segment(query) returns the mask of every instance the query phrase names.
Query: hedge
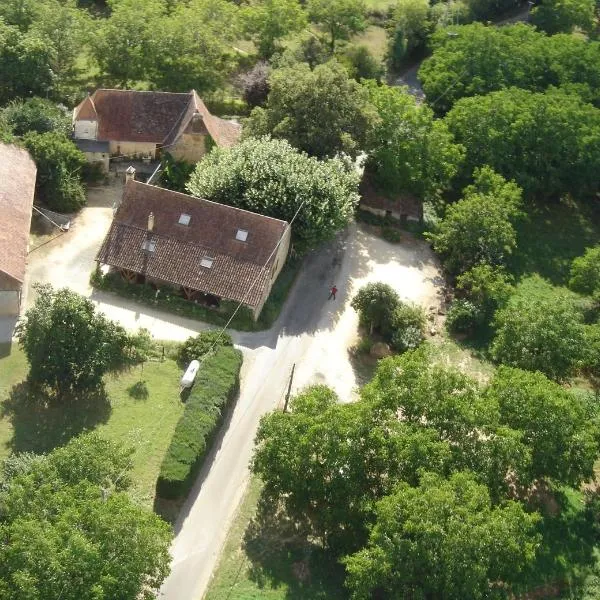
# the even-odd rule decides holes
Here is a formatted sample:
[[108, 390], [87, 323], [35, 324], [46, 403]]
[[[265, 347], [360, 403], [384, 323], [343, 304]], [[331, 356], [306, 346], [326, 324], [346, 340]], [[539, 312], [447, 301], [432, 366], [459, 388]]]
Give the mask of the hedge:
[[185, 409], [177, 425], [170, 445], [163, 460], [157, 482], [157, 497], [172, 500], [182, 498], [191, 488], [225, 416], [227, 410], [236, 397], [239, 389], [239, 373], [242, 363], [242, 355], [240, 351], [229, 346], [219, 348], [203, 360], [194, 385], [187, 400]]

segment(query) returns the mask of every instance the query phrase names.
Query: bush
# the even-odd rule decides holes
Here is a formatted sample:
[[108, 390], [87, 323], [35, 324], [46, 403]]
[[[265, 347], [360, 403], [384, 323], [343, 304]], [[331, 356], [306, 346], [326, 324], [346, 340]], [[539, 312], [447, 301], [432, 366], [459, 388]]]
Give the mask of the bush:
[[358, 81], [362, 79], [373, 79], [379, 82], [384, 74], [384, 70], [380, 61], [372, 55], [368, 47], [361, 45], [349, 47], [342, 58], [342, 62], [346, 67], [351, 77]]
[[392, 332], [390, 342], [393, 348], [399, 352], [403, 352], [417, 348], [422, 342], [424, 338], [426, 322], [426, 317], [422, 308], [414, 304], [401, 302], [393, 313], [391, 326]]
[[210, 330], [201, 332], [196, 336], [190, 337], [179, 346], [177, 354], [177, 362], [181, 368], [186, 368], [192, 360], [198, 360], [206, 354], [215, 346], [215, 348], [226, 346], [232, 346], [233, 343], [230, 335], [219, 330]]
[[571, 289], [577, 292], [590, 295], [597, 291], [600, 291], [600, 245], [592, 248], [588, 248], [582, 256], [575, 258], [571, 266], [569, 286]]
[[360, 289], [351, 302], [351, 306], [358, 312], [360, 325], [369, 329], [371, 333], [375, 331], [379, 333], [385, 338], [390, 337], [393, 314], [400, 304], [399, 296], [393, 288], [387, 284], [379, 282], [374, 282], [366, 285]]
[[192, 486], [225, 416], [227, 410], [236, 397], [239, 387], [239, 373], [242, 362], [242, 353], [238, 350], [228, 346], [218, 348], [214, 354], [206, 356], [197, 375], [196, 380], [186, 404], [185, 409], [177, 425], [170, 445], [164, 457], [157, 483], [157, 497], [172, 500], [182, 498]]
[[469, 333], [481, 325], [483, 316], [481, 308], [472, 303], [471, 301], [463, 299], [458, 299], [453, 302], [448, 312], [446, 320], [446, 327], [449, 332], [454, 333]]
[[396, 227], [386, 226], [382, 228], [381, 232], [383, 239], [391, 243], [399, 243], [402, 237], [400, 232]]

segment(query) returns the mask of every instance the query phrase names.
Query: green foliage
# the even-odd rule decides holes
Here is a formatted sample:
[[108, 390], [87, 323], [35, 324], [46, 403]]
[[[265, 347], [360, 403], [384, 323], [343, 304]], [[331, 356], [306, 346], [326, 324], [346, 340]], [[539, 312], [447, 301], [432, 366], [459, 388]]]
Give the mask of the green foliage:
[[448, 114], [445, 121], [458, 142], [464, 145], [467, 151], [463, 167], [464, 176], [471, 173], [474, 168], [486, 164], [508, 179], [514, 180], [523, 190], [526, 197], [532, 196], [543, 199], [556, 198], [568, 192], [580, 198], [594, 194], [599, 186], [597, 173], [600, 168], [600, 153], [596, 151], [600, 138], [600, 111], [573, 95], [558, 92], [538, 94], [514, 88], [460, 100]]
[[600, 292], [600, 245], [592, 248], [588, 248], [582, 256], [576, 258], [572, 264], [570, 274], [569, 287], [573, 290], [580, 293], [590, 295]]
[[464, 153], [464, 149], [454, 143], [443, 121], [434, 120], [432, 111], [427, 107], [418, 103], [407, 91], [400, 88], [371, 83], [367, 85], [370, 101], [378, 111], [379, 119], [369, 132], [368, 141], [369, 156], [366, 167], [372, 174], [376, 186], [390, 193], [408, 192], [422, 199], [436, 199], [443, 190], [448, 188], [453, 177], [456, 173]]
[[290, 221], [302, 205], [292, 228], [293, 240], [297, 250], [304, 251], [330, 238], [350, 221], [359, 198], [358, 191], [358, 176], [352, 167], [338, 159], [319, 161], [295, 150], [286, 140], [248, 139], [230, 149], [216, 148], [199, 163], [188, 184], [188, 191], [197, 196], [280, 219]]
[[268, 80], [269, 72], [269, 65], [264, 61], [260, 61], [255, 64], [253, 68], [245, 73], [241, 74], [238, 79], [242, 87], [242, 91], [243, 97], [248, 107], [253, 108], [257, 106], [261, 106], [265, 104], [269, 93], [269, 84]]
[[379, 82], [384, 74], [384, 69], [381, 63], [371, 52], [367, 46], [361, 45], [352, 45], [347, 48], [344, 54], [340, 57], [340, 61], [345, 65], [351, 77], [360, 82], [363, 79], [371, 79]]
[[379, 282], [367, 284], [360, 289], [351, 301], [351, 305], [358, 313], [361, 326], [366, 327], [387, 337], [391, 332], [391, 325], [395, 311], [400, 305], [400, 299], [397, 293], [390, 285]]
[[272, 71], [269, 80], [270, 90], [266, 107], [255, 107], [245, 124], [244, 137], [257, 137], [265, 135], [286, 139], [292, 146], [319, 158], [332, 157], [343, 151], [355, 157], [362, 147], [367, 133], [377, 117], [368, 100], [367, 92], [355, 81], [349, 78], [347, 71], [338, 63], [334, 61], [316, 66], [314, 70], [304, 63]]
[[[561, 86], [581, 96], [584, 100], [598, 104], [600, 100], [600, 43], [569, 35], [547, 36], [524, 24], [490, 27], [477, 23], [455, 26], [440, 29], [430, 37], [434, 54], [421, 65], [419, 76], [427, 98], [435, 101], [434, 110], [440, 114], [447, 112], [459, 98], [484, 94], [514, 86], [536, 92], [546, 91], [550, 86]], [[503, 100], [497, 99], [494, 104], [501, 104]]]
[[389, 26], [389, 33], [390, 39], [388, 51], [389, 62], [393, 69], [398, 70], [409, 60], [418, 56], [424, 52], [428, 38], [433, 28], [430, 19], [430, 9], [429, 0], [397, 0]]
[[401, 303], [396, 308], [392, 316], [391, 325], [392, 333], [390, 341], [392, 348], [399, 352], [404, 352], [415, 349], [423, 342], [425, 333], [426, 319], [425, 313], [421, 307], [410, 303]]
[[177, 353], [177, 362], [181, 368], [186, 368], [192, 360], [199, 360], [211, 350], [215, 348], [226, 346], [233, 346], [233, 342], [230, 335], [219, 330], [207, 330], [201, 332], [196, 336], [190, 337], [179, 346]]
[[229, 346], [221, 346], [212, 354], [205, 356], [186, 404], [185, 410], [178, 423], [170, 445], [165, 455], [157, 482], [157, 496], [166, 499], [175, 499], [183, 497], [192, 485], [230, 406], [237, 396], [239, 385], [239, 373], [242, 362], [242, 352]]
[[596, 4], [595, 0], [545, 0], [532, 9], [530, 15], [530, 22], [539, 29], [551, 35], [559, 33], [571, 33], [575, 28], [588, 33], [592, 32], [595, 26], [596, 22], [595, 12], [596, 8]]
[[538, 276], [532, 276], [519, 284], [505, 307], [497, 312], [494, 321], [496, 335], [491, 347], [491, 353], [498, 362], [523, 369], [540, 372], [555, 380], [564, 380], [573, 375], [580, 366], [585, 354], [585, 341], [583, 319], [583, 307], [576, 295], [563, 288], [554, 288]]
[[452, 302], [447, 314], [445, 325], [448, 331], [452, 333], [471, 333], [482, 324], [484, 317], [481, 307], [466, 299], [460, 298]]
[[194, 165], [174, 158], [169, 152], [164, 154], [162, 164], [163, 169], [160, 177], [162, 186], [168, 189], [180, 192], [185, 193], [186, 189], [186, 184], [190, 176], [194, 169]]
[[86, 161], [82, 152], [64, 134], [55, 132], [39, 133], [32, 131], [24, 135], [23, 142], [36, 164], [37, 168], [36, 191], [37, 197], [43, 201], [49, 209], [59, 212], [73, 212], [80, 209], [86, 202], [85, 192], [81, 180], [80, 172]]
[[348, 40], [352, 35], [364, 30], [366, 26], [366, 8], [363, 0], [308, 0], [307, 7], [309, 19], [320, 26], [324, 32], [328, 35], [331, 55], [335, 52], [336, 42], [342, 40]]
[[400, 242], [402, 238], [402, 235], [400, 231], [397, 227], [389, 226], [384, 226], [381, 230], [381, 234], [384, 239], [389, 242], [395, 244]]
[[520, 213], [521, 191], [516, 184], [505, 179], [486, 166], [474, 172], [474, 184], [465, 188], [462, 199], [449, 206], [444, 217], [439, 223], [436, 231], [428, 235], [435, 251], [441, 255], [445, 268], [454, 275], [480, 264], [495, 266], [502, 265], [516, 247], [516, 233], [513, 225]]
[[122, 488], [119, 474], [127, 475], [127, 451], [93, 434], [75, 440], [44, 457], [26, 460], [22, 468], [12, 471], [0, 490], [0, 503], [3, 507], [0, 525], [3, 543], [0, 549], [0, 588], [4, 596], [16, 600], [39, 598], [70, 600], [96, 600], [102, 598], [153, 598], [168, 573], [170, 560], [168, 550], [172, 535], [169, 526], [151, 512], [137, 506], [126, 493], [114, 489], [112, 483]]
[[36, 285], [37, 296], [35, 304], [25, 312], [25, 317], [17, 325], [16, 334], [30, 364], [29, 381], [38, 385], [47, 385], [60, 396], [66, 391], [95, 388], [101, 385], [103, 374], [117, 370], [144, 360], [149, 340], [148, 333], [143, 330], [136, 334], [130, 335], [120, 326], [95, 311], [94, 302], [68, 289], [54, 290], [50, 285]]
[[347, 583], [353, 599], [368, 600], [376, 592], [391, 598], [444, 598], [450, 600], [490, 598], [490, 587], [499, 582], [509, 589], [532, 564], [539, 538], [534, 529], [540, 517], [535, 513], [529, 515], [520, 504], [510, 500], [500, 507], [492, 506], [488, 490], [469, 473], [455, 473], [447, 480], [435, 474], [424, 474], [418, 488], [402, 484], [389, 496], [378, 502], [376, 523], [370, 535], [368, 547], [345, 559], [348, 575]]
[[40, 133], [55, 132], [69, 135], [71, 130], [71, 119], [65, 107], [57, 105], [50, 101], [40, 98], [32, 98], [25, 100], [17, 100], [13, 101], [0, 110], [0, 120], [8, 124], [15, 135], [22, 136], [31, 131]]
[[246, 33], [256, 43], [261, 58], [270, 58], [277, 49], [277, 43], [286, 36], [300, 31], [306, 26], [307, 18], [298, 0], [267, 0], [259, 1], [255, 1], [243, 9], [242, 18], [245, 22]]
[[591, 419], [593, 412], [582, 400], [561, 386], [549, 380], [544, 375], [501, 366], [497, 371], [486, 393], [488, 401], [497, 405], [501, 421], [513, 429], [522, 432], [522, 441], [530, 450], [531, 460], [526, 472], [515, 474], [522, 484], [528, 485], [541, 478], [550, 478], [577, 488], [583, 482], [592, 479], [594, 472], [594, 463], [598, 454], [598, 429]]

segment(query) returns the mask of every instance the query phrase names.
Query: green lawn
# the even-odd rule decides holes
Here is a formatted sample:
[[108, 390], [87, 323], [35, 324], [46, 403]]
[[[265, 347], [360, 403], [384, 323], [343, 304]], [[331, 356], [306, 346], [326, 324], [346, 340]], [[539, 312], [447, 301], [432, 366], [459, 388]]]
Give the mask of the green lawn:
[[258, 479], [252, 478], [228, 534], [221, 558], [203, 600], [340, 600], [348, 597], [342, 585], [343, 573], [341, 568], [328, 562], [324, 556], [313, 547], [292, 547], [276, 537], [282, 531], [276, 527], [257, 531], [249, 525], [256, 512], [262, 486]]
[[133, 468], [134, 494], [144, 505], [152, 507], [155, 485], [162, 458], [169, 444], [176, 424], [183, 411], [183, 405], [179, 399], [179, 369], [173, 360], [167, 359], [163, 362], [150, 362], [115, 377], [106, 377], [105, 394], [88, 394], [65, 405], [47, 406], [29, 397], [23, 381], [27, 372], [27, 364], [21, 350], [13, 343], [9, 356], [0, 352], [0, 399], [2, 409], [0, 420], [0, 458], [4, 458], [12, 451], [25, 451], [44, 452], [65, 443], [73, 436], [87, 429], [95, 429], [110, 439], [121, 441], [134, 447]]

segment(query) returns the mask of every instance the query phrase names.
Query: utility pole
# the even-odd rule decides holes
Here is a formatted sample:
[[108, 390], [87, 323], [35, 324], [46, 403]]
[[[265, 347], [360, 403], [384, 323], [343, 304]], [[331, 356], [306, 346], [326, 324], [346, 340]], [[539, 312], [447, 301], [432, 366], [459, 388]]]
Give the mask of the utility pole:
[[285, 412], [286, 414], [287, 410], [289, 399], [291, 393], [291, 389], [294, 375], [295, 367], [295, 362], [292, 367], [287, 391], [285, 398], [283, 410], [284, 414]]

